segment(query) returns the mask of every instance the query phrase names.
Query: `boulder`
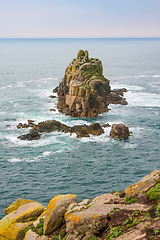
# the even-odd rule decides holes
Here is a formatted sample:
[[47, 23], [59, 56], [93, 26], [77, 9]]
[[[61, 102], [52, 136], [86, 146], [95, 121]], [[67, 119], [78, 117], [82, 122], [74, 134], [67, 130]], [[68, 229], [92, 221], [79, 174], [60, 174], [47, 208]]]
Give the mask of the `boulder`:
[[65, 212], [67, 211], [69, 205], [73, 203], [76, 203], [77, 201], [76, 195], [72, 194], [69, 194], [65, 195], [59, 195], [53, 198], [49, 203], [45, 214], [44, 221], [44, 233], [45, 235], [49, 234], [55, 230], [56, 229], [60, 227], [62, 222], [63, 222]]
[[5, 231], [1, 233], [1, 229], [0, 232], [0, 239], [3, 240], [16, 240], [23, 239], [24, 235], [24, 230], [32, 224], [33, 223], [29, 222], [24, 223], [20, 222], [21, 223], [13, 223], [7, 227]]
[[155, 169], [152, 173], [146, 176], [141, 180], [137, 183], [131, 185], [126, 189], [125, 190], [125, 194], [127, 197], [132, 196], [138, 195], [139, 194], [145, 191], [145, 192], [147, 191], [156, 184], [157, 181], [160, 180], [160, 171], [156, 170]]
[[108, 79], [104, 77], [102, 63], [99, 59], [95, 58], [90, 58], [89, 60], [89, 55], [87, 49], [86, 51], [80, 50], [77, 55], [77, 58], [72, 61], [66, 69], [63, 79], [58, 88], [58, 102], [57, 107], [59, 111], [64, 113], [73, 117], [83, 117], [94, 118], [98, 116], [98, 114], [108, 111], [108, 104], [112, 103], [116, 103], [125, 104], [126, 100], [123, 100], [123, 90], [119, 91], [113, 93], [117, 96], [112, 96]]
[[19, 198], [8, 207], [4, 210], [4, 212], [6, 215], [14, 211], [15, 211], [21, 206], [31, 202], [35, 202], [32, 200], [28, 200]]
[[128, 138], [130, 135], [129, 128], [125, 126], [126, 125], [119, 123], [121, 124], [113, 124], [110, 132], [110, 136], [112, 136], [114, 138]]
[[[24, 229], [33, 223], [33, 221], [30, 221], [34, 218], [37, 218], [45, 209], [45, 207], [41, 204], [37, 202], [30, 202], [28, 203], [20, 206], [17, 210], [10, 213], [0, 220], [0, 236], [7, 237], [10, 239], [17, 239], [17, 236], [22, 235]], [[16, 236], [15, 238], [11, 238], [8, 236], [13, 236], [11, 235]]]
[[27, 231], [27, 233], [25, 235], [25, 236], [24, 240], [38, 240], [39, 239], [39, 235], [34, 232], [31, 230]]

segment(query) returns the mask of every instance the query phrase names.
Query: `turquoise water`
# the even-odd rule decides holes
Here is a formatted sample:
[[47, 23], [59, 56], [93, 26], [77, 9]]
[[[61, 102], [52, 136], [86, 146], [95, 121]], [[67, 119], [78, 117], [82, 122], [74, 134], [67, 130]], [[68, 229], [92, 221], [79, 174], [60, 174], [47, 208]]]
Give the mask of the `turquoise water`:
[[[4, 215], [3, 210], [19, 197], [36, 200], [47, 205], [50, 199], [59, 194], [72, 193], [77, 194], [78, 202], [89, 197], [91, 201], [95, 196], [115, 190], [124, 190], [128, 185], [140, 180], [145, 175], [156, 169], [160, 169], [159, 147], [160, 137], [160, 39], [42, 39], [23, 39], [19, 40], [13, 39], [0, 39], [0, 46], [0, 170], [0, 218]], [[50, 108], [56, 108], [57, 99], [49, 98], [54, 88], [59, 85], [69, 62], [76, 56], [79, 49], [87, 49], [92, 57], [96, 57], [102, 60], [105, 77], [109, 78], [112, 89], [125, 87], [129, 90], [125, 95], [129, 104], [126, 106], [110, 105], [110, 111], [102, 114], [96, 119], [76, 119], [56, 112], [49, 111]], [[30, 129], [17, 129], [16, 125], [20, 122], [24, 123], [30, 118], [37, 123], [44, 120], [55, 119], [71, 126], [78, 124], [89, 124], [94, 122], [105, 123], [123, 123], [129, 127], [133, 134], [127, 141], [116, 140], [109, 137], [110, 128], [106, 128], [104, 135], [77, 139], [74, 134], [56, 133], [45, 134], [42, 138], [36, 141], [22, 141], [16, 138]]]

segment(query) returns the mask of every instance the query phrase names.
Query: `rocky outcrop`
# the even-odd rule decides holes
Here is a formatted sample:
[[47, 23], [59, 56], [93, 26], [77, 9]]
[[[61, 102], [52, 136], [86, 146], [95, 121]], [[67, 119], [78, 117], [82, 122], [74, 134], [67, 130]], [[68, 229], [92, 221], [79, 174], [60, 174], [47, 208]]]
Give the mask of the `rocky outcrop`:
[[110, 132], [110, 136], [112, 136], [114, 138], [128, 138], [130, 135], [129, 128], [123, 124], [119, 123], [121, 124], [113, 124]]
[[[36, 202], [22, 201], [18, 200], [9, 206], [7, 209], [12, 211], [10, 213], [0, 220], [0, 240], [57, 240], [59, 239], [64, 240], [98, 240], [117, 239], [121, 240], [156, 239], [160, 239], [160, 202], [160, 171], [156, 170], [146, 176], [139, 182], [130, 186], [123, 192], [116, 192], [108, 193], [98, 196], [91, 201], [86, 199], [79, 203], [77, 203], [76, 195], [71, 194], [55, 196], [48, 204], [47, 208]], [[21, 205], [22, 202], [25, 205]], [[15, 205], [17, 209], [14, 209]]]
[[143, 192], [145, 192], [149, 190], [150, 188], [154, 186], [159, 179], [160, 173], [160, 171], [156, 170], [154, 171], [150, 174], [146, 176], [141, 180], [138, 183], [130, 185], [126, 190], [125, 188], [125, 195], [128, 197], [137, 195]]
[[[77, 58], [72, 61], [66, 69], [63, 79], [58, 88], [58, 102], [57, 107], [59, 111], [64, 113], [73, 117], [86, 117], [93, 118], [97, 117], [100, 113], [108, 111], [108, 104], [112, 103], [127, 104], [126, 100], [122, 97], [124, 91], [119, 91], [115, 92], [110, 90], [109, 80], [104, 77], [102, 63], [99, 59], [95, 58], [90, 58], [87, 49], [86, 51], [80, 50], [77, 55]], [[57, 91], [57, 87], [54, 91]]]
[[33, 219], [38, 217], [45, 209], [45, 207], [41, 204], [37, 202], [29, 202], [29, 203], [22, 205], [16, 210], [10, 213], [0, 220], [0, 239], [14, 239], [18, 240], [19, 239], [23, 239], [24, 235], [24, 230], [28, 227], [32, 225], [33, 221]]
[[[63, 132], [67, 133], [68, 132], [72, 134], [72, 133], [76, 133], [78, 138], [83, 137], [90, 137], [90, 133], [92, 135], [96, 135], [98, 136], [104, 133], [104, 131], [102, 127], [99, 123], [94, 123], [90, 125], [75, 125], [74, 127], [70, 127], [55, 120], [50, 120], [42, 122], [41, 122], [36, 125], [35, 123], [34, 125], [28, 134], [24, 134], [18, 137], [19, 139], [24, 140], [36, 140], [40, 138], [42, 134], [42, 133], [59, 132]], [[108, 127], [109, 125], [105, 124], [107, 125], [103, 125], [103, 127]]]

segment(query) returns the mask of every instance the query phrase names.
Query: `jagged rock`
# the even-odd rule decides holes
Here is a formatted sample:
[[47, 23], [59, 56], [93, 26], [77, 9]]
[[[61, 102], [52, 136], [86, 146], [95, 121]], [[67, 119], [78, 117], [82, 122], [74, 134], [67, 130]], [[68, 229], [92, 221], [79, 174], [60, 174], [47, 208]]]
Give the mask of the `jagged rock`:
[[110, 132], [110, 136], [112, 136], [114, 138], [128, 138], [130, 135], [129, 128], [125, 126], [126, 125], [119, 123], [121, 124], [114, 124], [113, 123], [112, 128]]
[[69, 205], [73, 203], [77, 202], [77, 200], [76, 195], [72, 194], [69, 194], [65, 195], [59, 195], [53, 198], [49, 203], [47, 207], [47, 208], [44, 219], [44, 233], [45, 235], [49, 234], [56, 229], [60, 227], [60, 226], [63, 221], [65, 212], [66, 212]]
[[18, 130], [20, 128], [24, 128], [33, 127], [35, 125], [33, 120], [28, 120], [28, 124], [24, 123], [26, 124], [19, 123], [17, 126]]
[[53, 88], [53, 93], [57, 93], [58, 92], [58, 88], [57, 86], [54, 90]]
[[54, 109], [50, 109], [50, 111], [57, 111]]
[[2, 236], [11, 239], [18, 239], [22, 236], [24, 235], [23, 232], [25, 228], [29, 226], [33, 223], [31, 220], [31, 219], [39, 216], [45, 209], [45, 207], [41, 204], [37, 202], [31, 202], [24, 205], [20, 206], [17, 210], [10, 213], [0, 220], [0, 236]]
[[64, 133], [70, 132], [72, 135], [72, 133], [76, 133], [78, 138], [81, 137], [90, 137], [90, 134], [99, 136], [100, 135], [104, 133], [104, 131], [100, 124], [98, 123], [94, 123], [90, 125], [75, 125], [74, 127], [70, 127], [55, 120], [49, 120], [47, 121], [41, 122], [36, 125], [33, 126], [33, 127], [28, 134], [24, 134], [18, 137], [19, 139], [24, 140], [35, 140], [40, 138], [41, 137], [41, 133], [46, 132], [48, 133], [53, 132], [66, 132]]
[[4, 213], [7, 215], [14, 211], [15, 211], [21, 206], [31, 202], [35, 202], [32, 200], [28, 200], [19, 198], [4, 210]]
[[155, 169], [152, 173], [146, 176], [141, 180], [139, 182], [129, 186], [126, 190], [125, 188], [125, 193], [127, 197], [131, 196], [135, 196], [135, 195], [139, 194], [144, 191], [147, 191], [156, 184], [157, 181], [160, 180], [160, 171], [156, 170]]
[[102, 63], [99, 59], [95, 58], [90, 58], [89, 60], [88, 54], [89, 56], [87, 49], [86, 51], [80, 50], [77, 55], [77, 58], [73, 60], [65, 70], [65, 74], [59, 86], [58, 91], [58, 102], [57, 107], [59, 111], [71, 116], [76, 117], [86, 117], [93, 118], [97, 117], [100, 113], [108, 111], [108, 103], [115, 103], [126, 104], [126, 102], [121, 95], [122, 92], [118, 92], [114, 92], [115, 96], [113, 96], [113, 91], [111, 95], [109, 80], [104, 77]]

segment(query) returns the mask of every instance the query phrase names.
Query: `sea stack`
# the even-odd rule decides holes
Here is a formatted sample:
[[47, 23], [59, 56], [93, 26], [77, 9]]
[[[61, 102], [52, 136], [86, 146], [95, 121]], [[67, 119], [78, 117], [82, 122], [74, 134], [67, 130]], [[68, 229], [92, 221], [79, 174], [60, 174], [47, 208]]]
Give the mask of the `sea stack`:
[[80, 50], [77, 55], [77, 58], [72, 61], [66, 69], [62, 81], [59, 86], [58, 91], [58, 102], [57, 106], [59, 111], [71, 116], [76, 117], [87, 117], [92, 118], [97, 117], [100, 113], [108, 111], [107, 97], [110, 92], [109, 80], [104, 77], [102, 63], [99, 59], [95, 58], [89, 58], [89, 54], [87, 50], [86, 51]]

